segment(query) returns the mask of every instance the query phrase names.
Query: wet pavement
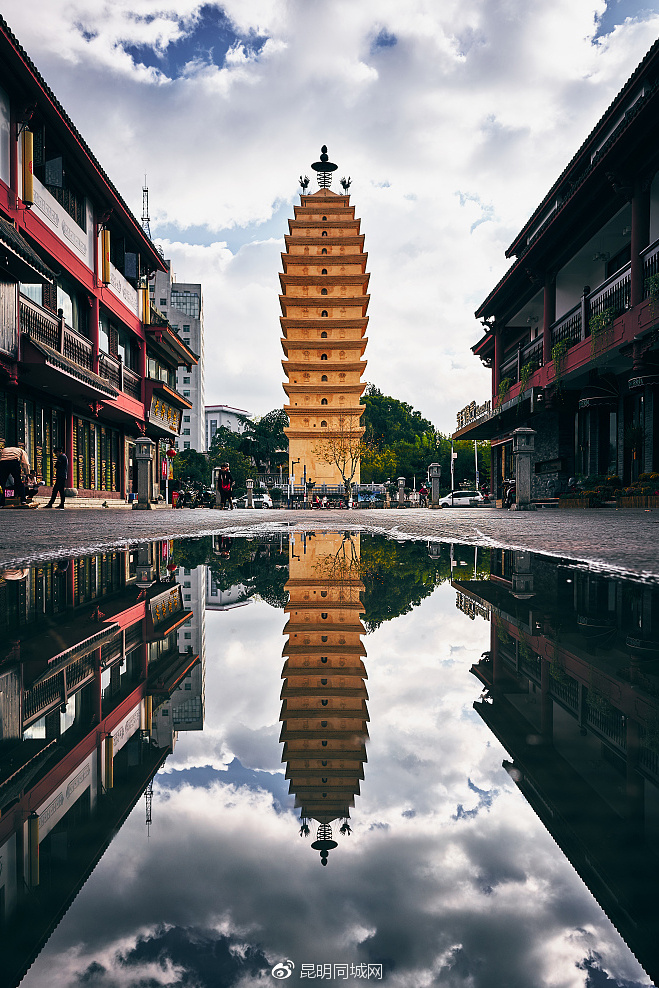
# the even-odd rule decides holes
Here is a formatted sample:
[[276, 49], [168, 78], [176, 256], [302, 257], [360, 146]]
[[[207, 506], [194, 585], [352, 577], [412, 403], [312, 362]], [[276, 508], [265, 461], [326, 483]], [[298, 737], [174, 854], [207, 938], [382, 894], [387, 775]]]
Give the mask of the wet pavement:
[[[657, 884], [659, 874], [659, 584], [624, 579], [553, 556], [454, 541], [384, 538], [305, 515], [294, 530], [166, 539], [123, 549], [2, 568], [0, 585], [0, 985], [25, 987], [238, 988], [274, 983], [387, 984], [395, 988], [649, 987], [659, 973]], [[423, 512], [388, 513], [395, 520], [423, 526]]]
[[286, 531], [291, 528], [315, 527], [378, 532], [398, 538], [466, 542], [483, 546], [515, 547], [548, 553], [645, 578], [659, 578], [659, 512], [606, 508], [598, 510], [548, 509], [532, 512], [515, 512], [477, 508], [433, 510], [428, 509], [336, 511], [241, 510], [221, 512], [207, 509], [138, 511], [95, 509], [55, 511], [8, 511], [0, 513], [0, 564], [67, 555], [72, 551], [132, 544], [152, 538], [210, 534], [215, 531], [247, 532]]

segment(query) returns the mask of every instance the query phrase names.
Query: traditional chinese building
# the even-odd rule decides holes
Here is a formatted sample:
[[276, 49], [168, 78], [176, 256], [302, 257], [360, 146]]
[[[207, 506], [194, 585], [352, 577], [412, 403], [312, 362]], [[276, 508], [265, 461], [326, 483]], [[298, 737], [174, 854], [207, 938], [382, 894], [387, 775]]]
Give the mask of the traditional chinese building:
[[532, 497], [541, 498], [560, 492], [570, 476], [617, 475], [624, 484], [634, 483], [641, 474], [659, 470], [659, 176], [659, 87], [659, 43], [654, 44], [506, 251], [513, 264], [475, 312], [486, 332], [472, 350], [492, 371], [491, 399], [466, 406], [459, 415], [455, 438], [492, 440], [492, 489], [500, 499], [503, 481], [513, 477], [512, 432], [518, 426], [529, 426], [536, 430]]
[[364, 609], [359, 596], [364, 587], [359, 577], [360, 535], [304, 533], [290, 540], [288, 590], [290, 597], [286, 610], [290, 616], [283, 632], [289, 637], [283, 649], [284, 657], [280, 740], [284, 742], [282, 758], [302, 823], [301, 835], [309, 835], [308, 821], [315, 820], [319, 826], [312, 847], [320, 852], [322, 864], [326, 864], [329, 851], [336, 845], [330, 824], [342, 819], [341, 834], [349, 833], [348, 817], [364, 775], [368, 719], [364, 644], [360, 640], [365, 631], [360, 616]]
[[[284, 407], [289, 417], [289, 427], [284, 430], [289, 440], [289, 472], [299, 482], [343, 486], [346, 471], [331, 461], [333, 451], [347, 454], [352, 483], [359, 483], [359, 442], [363, 434], [360, 399], [365, 386], [361, 379], [367, 363], [363, 358], [366, 346], [367, 309], [369, 300], [363, 235], [347, 194], [341, 195], [330, 190], [331, 175], [337, 166], [329, 161], [325, 146], [320, 160], [311, 166], [318, 173], [319, 191], [301, 195], [301, 204], [295, 207], [295, 218], [290, 220], [281, 276], [282, 344], [286, 359], [282, 363], [287, 379], [284, 388], [289, 400]], [[349, 181], [342, 180], [346, 194]]]
[[0, 447], [24, 442], [27, 455], [48, 494], [53, 480], [53, 451], [61, 444], [70, 460], [69, 485], [85, 497], [120, 498], [137, 490], [133, 456], [135, 438], [144, 433], [157, 442], [152, 497], [158, 497], [162, 454], [180, 433], [182, 414], [192, 403], [176, 389], [177, 368], [194, 366], [198, 358], [149, 299], [147, 284], [151, 273], [167, 271], [162, 257], [5, 21], [0, 17]]

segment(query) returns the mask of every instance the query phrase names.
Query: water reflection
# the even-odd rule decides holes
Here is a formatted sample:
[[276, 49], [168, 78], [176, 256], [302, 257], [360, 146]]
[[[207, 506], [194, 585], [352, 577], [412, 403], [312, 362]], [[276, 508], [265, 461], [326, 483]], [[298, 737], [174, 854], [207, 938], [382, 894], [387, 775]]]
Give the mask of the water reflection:
[[457, 605], [473, 618], [477, 616], [490, 621], [490, 647], [471, 669], [486, 689], [474, 707], [509, 754], [504, 767], [651, 975], [659, 977], [656, 942], [659, 908], [655, 892], [659, 871], [657, 844], [659, 827], [659, 589], [654, 585], [619, 580], [525, 552], [498, 550], [491, 553], [491, 575], [487, 581], [456, 581]]
[[[271, 983], [271, 969], [288, 958], [296, 965], [289, 983], [311, 976], [357, 985], [381, 964], [385, 981], [396, 988], [438, 983], [455, 988], [622, 985], [632, 988], [650, 983], [607, 919], [609, 914], [646, 968], [656, 968], [654, 885], [659, 806], [655, 737], [657, 591], [524, 554], [436, 544], [394, 542], [364, 534], [308, 532], [243, 538], [207, 537], [10, 571], [0, 582], [4, 634], [0, 666], [0, 895], [6, 924], [0, 978], [14, 985], [48, 939], [23, 986], [173, 985], [229, 988]], [[605, 908], [599, 908], [568, 862], [574, 865]]]
[[318, 822], [317, 835], [311, 846], [320, 853], [321, 864], [327, 865], [329, 852], [337, 846], [331, 825], [335, 820], [343, 820], [339, 830], [344, 837], [352, 832], [348, 820], [365, 771], [367, 727], [365, 649], [360, 637], [366, 632], [359, 616], [365, 611], [359, 595], [365, 589], [360, 577], [360, 535], [329, 533], [319, 538], [312, 532], [291, 539], [287, 613], [289, 618], [283, 632], [289, 637], [283, 651], [286, 661], [282, 672], [281, 711], [283, 754], [290, 793], [296, 794], [295, 807], [300, 810], [300, 836], [310, 836], [309, 820]]
[[188, 579], [176, 582], [170, 542], [162, 541], [131, 551], [103, 553], [0, 572], [0, 616], [3, 646], [0, 652], [0, 924], [2, 928], [2, 977], [10, 984], [17, 983], [104, 851], [115, 831], [146, 789], [174, 746], [177, 731], [201, 729], [203, 721], [203, 611], [196, 618], [188, 603]]

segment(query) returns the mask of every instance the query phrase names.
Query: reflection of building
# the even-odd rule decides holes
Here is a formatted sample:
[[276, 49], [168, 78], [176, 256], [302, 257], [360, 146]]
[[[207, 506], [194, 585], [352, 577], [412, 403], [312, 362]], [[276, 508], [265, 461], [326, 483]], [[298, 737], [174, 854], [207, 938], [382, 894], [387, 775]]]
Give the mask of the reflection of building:
[[506, 251], [513, 264], [476, 312], [486, 333], [472, 349], [492, 371], [492, 402], [466, 407], [458, 416], [457, 438], [492, 439], [492, 484], [494, 496], [501, 498], [502, 481], [512, 475], [512, 430], [523, 423], [537, 430], [533, 496], [545, 496], [565, 484], [570, 475], [618, 475], [625, 484], [636, 481], [640, 473], [658, 470], [657, 410], [659, 294], [659, 93], [654, 83], [659, 69], [659, 44], [654, 44]]
[[330, 824], [335, 820], [343, 820], [341, 833], [349, 833], [348, 819], [355, 795], [359, 793], [366, 755], [367, 726], [365, 650], [360, 637], [365, 632], [360, 617], [364, 609], [359, 596], [363, 586], [359, 576], [359, 535], [305, 533], [290, 542], [288, 621], [283, 632], [289, 637], [283, 651], [284, 657], [280, 740], [284, 742], [282, 758], [287, 764], [286, 776], [300, 812], [303, 834], [309, 833], [307, 820], [316, 820], [319, 825], [312, 847], [320, 851], [322, 863], [326, 865], [328, 852], [336, 846]]
[[656, 932], [659, 915], [655, 891], [659, 873], [659, 740], [659, 587], [616, 580], [524, 552], [492, 550], [490, 581], [463, 580], [454, 584], [465, 599], [470, 599], [492, 619], [490, 649], [472, 670], [487, 689], [475, 708], [512, 757], [504, 764], [526, 798], [652, 977], [657, 978]]
[[[0, 17], [0, 331], [0, 446], [24, 443], [31, 463], [49, 493], [53, 480], [53, 452], [61, 444], [70, 460], [69, 482], [82, 496], [116, 500], [136, 490], [133, 468], [134, 439], [144, 431], [155, 440], [173, 440], [191, 403], [176, 391], [177, 367], [194, 365], [196, 358], [149, 305], [145, 274], [165, 268], [161, 257], [23, 48]], [[156, 450], [155, 477], [161, 476], [160, 449]]]
[[0, 951], [4, 983], [16, 985], [94, 867], [111, 838], [170, 751], [171, 734], [165, 745], [158, 744], [151, 726], [158, 707], [168, 701], [195, 662], [197, 655], [179, 652], [176, 634], [191, 613], [184, 608], [180, 585], [158, 580], [168, 543], [157, 543], [132, 551], [112, 552], [3, 572], [0, 576], [0, 618], [3, 644], [0, 651]]
[[169, 744], [174, 748], [177, 732], [203, 730], [205, 701], [205, 617], [204, 594], [206, 566], [202, 565], [193, 569], [178, 568], [177, 582], [181, 590], [184, 608], [187, 615], [186, 622], [177, 629], [177, 645], [179, 654], [196, 658], [168, 700], [161, 705], [154, 717], [153, 733], [160, 745]]
[[[365, 386], [360, 380], [367, 363], [363, 359], [366, 343], [368, 295], [364, 239], [347, 194], [338, 195], [322, 184], [336, 166], [327, 162], [328, 171], [320, 171], [321, 188], [313, 194], [301, 196], [301, 205], [295, 207], [295, 219], [289, 222], [281, 285], [283, 366], [288, 379], [283, 388], [290, 399], [284, 409], [289, 417], [289, 427], [284, 430], [289, 439], [289, 471], [300, 484], [303, 476], [317, 484], [342, 485], [342, 476], [337, 466], [324, 461], [318, 451], [318, 444], [356, 449], [364, 430], [360, 422], [364, 407], [359, 404]], [[359, 482], [358, 465], [353, 480]]]
[[206, 450], [205, 439], [205, 372], [202, 285], [194, 283], [182, 283], [175, 281], [171, 268], [171, 261], [165, 260], [166, 273], [157, 269], [150, 280], [151, 301], [157, 309], [165, 315], [174, 331], [178, 334], [184, 345], [198, 357], [197, 363], [178, 367], [176, 378], [176, 388], [192, 405], [184, 410], [181, 431], [176, 446], [181, 449]]

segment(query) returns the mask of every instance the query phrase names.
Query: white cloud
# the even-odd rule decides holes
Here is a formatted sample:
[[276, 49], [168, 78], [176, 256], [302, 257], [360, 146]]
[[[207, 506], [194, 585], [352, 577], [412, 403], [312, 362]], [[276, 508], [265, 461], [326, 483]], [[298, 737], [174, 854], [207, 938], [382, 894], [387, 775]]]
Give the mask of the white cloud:
[[[283, 402], [277, 299], [280, 243], [297, 196], [297, 181], [326, 142], [341, 174], [353, 176], [353, 200], [362, 219], [372, 276], [367, 379], [418, 408], [444, 431], [452, 430], [458, 408], [489, 393], [489, 375], [469, 351], [481, 333], [472, 313], [507, 268], [504, 250], [657, 36], [659, 17], [654, 11], [624, 22], [624, 3], [617, 8], [621, 22], [608, 36], [594, 40], [605, 0], [513, 0], [495, 5], [485, 0], [334, 1], [326, 3], [229, 0], [221, 5], [237, 33], [226, 57], [210, 63], [211, 37], [175, 71], [176, 43], [200, 24], [201, 3], [141, 0], [100, 5], [93, 0], [50, 0], [38, 18], [20, 0], [6, 0], [4, 14], [137, 214], [143, 175], [148, 174], [153, 229], [183, 242], [186, 230], [205, 247], [167, 243], [182, 277], [204, 282], [207, 329], [207, 399], [263, 413]], [[153, 56], [140, 66], [133, 45]], [[231, 232], [231, 258], [219, 244]]]

